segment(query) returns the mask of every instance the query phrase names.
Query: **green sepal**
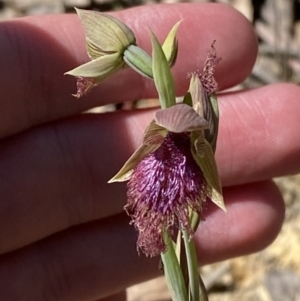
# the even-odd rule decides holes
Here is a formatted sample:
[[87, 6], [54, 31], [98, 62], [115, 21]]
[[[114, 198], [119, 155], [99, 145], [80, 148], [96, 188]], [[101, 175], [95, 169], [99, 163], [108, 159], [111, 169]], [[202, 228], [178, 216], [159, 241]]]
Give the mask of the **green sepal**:
[[194, 211], [192, 211], [191, 214], [191, 227], [194, 232], [196, 231], [200, 223], [200, 218], [198, 213]]
[[103, 56], [79, 66], [65, 73], [65, 74], [74, 76], [79, 77], [94, 78], [96, 83], [100, 83], [114, 73], [121, 69], [124, 63], [117, 53]]
[[192, 107], [193, 107], [193, 103], [192, 98], [190, 92], [187, 92], [184, 97], [183, 99], [183, 103], [188, 105]]
[[211, 145], [214, 152], [215, 152], [216, 148], [217, 139], [219, 126], [219, 111], [217, 97], [215, 94], [211, 94], [209, 97], [210, 104], [211, 108], [211, 115], [212, 125], [205, 133], [207, 138], [211, 137], [210, 138], [209, 141]]
[[[205, 179], [211, 191], [209, 191], [210, 195], [209, 196], [213, 203], [214, 203], [224, 211], [226, 212], [226, 209], [222, 193], [222, 188], [220, 180], [217, 169], [217, 167], [213, 151], [211, 145], [196, 132], [192, 132], [191, 136], [191, 140], [194, 146], [196, 144], [203, 146], [199, 150], [199, 146], [195, 147], [196, 146], [192, 147], [192, 154], [196, 162], [199, 166], [203, 173]], [[201, 143], [196, 140], [201, 138]]]
[[153, 77], [157, 91], [158, 91], [160, 103], [163, 110], [164, 109], [170, 107], [176, 104], [175, 97], [175, 87], [169, 64], [163, 51], [162, 48], [155, 35], [151, 31], [152, 51], [152, 63]]
[[153, 79], [152, 64], [152, 60], [150, 56], [142, 49], [139, 47], [135, 45], [130, 45], [124, 52], [124, 54], [123, 58], [127, 65], [143, 76]]

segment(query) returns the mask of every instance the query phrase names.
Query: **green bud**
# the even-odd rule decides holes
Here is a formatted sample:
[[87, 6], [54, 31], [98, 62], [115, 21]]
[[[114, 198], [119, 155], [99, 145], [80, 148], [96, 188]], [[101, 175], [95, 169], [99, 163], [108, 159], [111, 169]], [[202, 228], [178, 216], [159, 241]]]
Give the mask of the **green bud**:
[[88, 10], [76, 9], [78, 15], [80, 19], [85, 32], [88, 53], [92, 59], [96, 59], [101, 56], [108, 54], [117, 53], [121, 53], [130, 45], [136, 43], [135, 35], [129, 27], [114, 17], [110, 15]]
[[139, 47], [135, 45], [131, 45], [124, 51], [124, 55], [123, 58], [127, 65], [129, 66], [137, 72], [142, 75], [149, 78], [153, 78], [152, 65], [152, 60], [150, 56], [142, 49]]
[[77, 77], [77, 92], [75, 95], [78, 99], [85, 94], [92, 88], [100, 83], [125, 66], [125, 63], [123, 59], [123, 53], [130, 45], [135, 44], [136, 40], [133, 32], [128, 26], [110, 15], [88, 10], [76, 9], [78, 15], [80, 19], [85, 32], [86, 40], [86, 46], [88, 54], [92, 60], [76, 68], [65, 73], [66, 74]]

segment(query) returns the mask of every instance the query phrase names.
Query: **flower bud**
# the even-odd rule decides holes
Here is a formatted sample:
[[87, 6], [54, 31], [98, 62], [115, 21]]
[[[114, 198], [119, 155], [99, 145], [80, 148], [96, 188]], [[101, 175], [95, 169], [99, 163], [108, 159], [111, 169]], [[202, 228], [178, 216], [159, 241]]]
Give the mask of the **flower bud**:
[[78, 78], [77, 83], [77, 92], [76, 97], [79, 98], [82, 96], [93, 87], [97, 85], [122, 68], [125, 64], [123, 57], [124, 52], [128, 46], [135, 44], [136, 40], [134, 34], [130, 28], [117, 19], [109, 15], [93, 11], [89, 11], [80, 9], [76, 9], [78, 15], [80, 19], [85, 32], [86, 40], [86, 46], [88, 54], [92, 60], [76, 68], [65, 73], [66, 74], [74, 76]]
[[130, 45], [124, 52], [124, 56], [123, 58], [126, 63], [133, 69], [140, 74], [144, 76], [149, 78], [153, 78], [152, 65], [152, 60], [150, 56], [142, 49], [139, 47], [135, 45]]
[[88, 10], [76, 9], [78, 15], [80, 19], [85, 32], [87, 45], [87, 49], [88, 53], [92, 59], [96, 59], [103, 55], [115, 53], [122, 53], [130, 45], [136, 43], [136, 39], [134, 34], [130, 28], [126, 25], [116, 18], [110, 15]]

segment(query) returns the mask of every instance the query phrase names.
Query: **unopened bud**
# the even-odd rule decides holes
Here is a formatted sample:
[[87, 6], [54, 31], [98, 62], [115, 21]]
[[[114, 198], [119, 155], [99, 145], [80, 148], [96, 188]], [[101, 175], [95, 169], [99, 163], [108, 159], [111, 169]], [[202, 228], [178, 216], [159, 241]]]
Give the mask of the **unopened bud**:
[[152, 65], [152, 60], [150, 56], [142, 49], [139, 47], [135, 45], [131, 45], [125, 50], [123, 58], [127, 65], [129, 66], [137, 72], [142, 75], [149, 78], [153, 78]]

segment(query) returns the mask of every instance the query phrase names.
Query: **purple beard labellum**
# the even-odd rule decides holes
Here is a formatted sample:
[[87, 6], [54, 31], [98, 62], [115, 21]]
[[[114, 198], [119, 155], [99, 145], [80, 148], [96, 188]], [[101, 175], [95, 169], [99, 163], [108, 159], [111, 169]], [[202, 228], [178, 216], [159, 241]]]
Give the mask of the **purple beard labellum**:
[[142, 159], [135, 168], [128, 183], [128, 189], [127, 193], [128, 201], [125, 209], [132, 219], [132, 223], [139, 232], [137, 247], [143, 251], [146, 255], [152, 257], [166, 251], [166, 246], [164, 242], [164, 231], [176, 227], [182, 230], [186, 229], [191, 236], [194, 232], [191, 228], [189, 218], [189, 208], [200, 214], [202, 210], [202, 203], [206, 200], [207, 194], [207, 184], [200, 168], [195, 161], [191, 152], [190, 133], [173, 133], [169, 132], [159, 148]]

